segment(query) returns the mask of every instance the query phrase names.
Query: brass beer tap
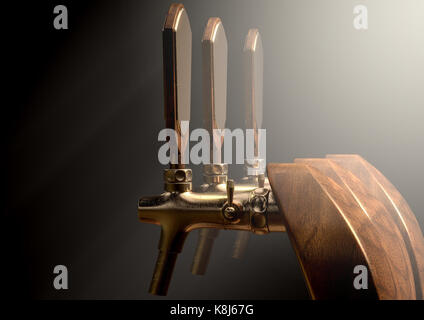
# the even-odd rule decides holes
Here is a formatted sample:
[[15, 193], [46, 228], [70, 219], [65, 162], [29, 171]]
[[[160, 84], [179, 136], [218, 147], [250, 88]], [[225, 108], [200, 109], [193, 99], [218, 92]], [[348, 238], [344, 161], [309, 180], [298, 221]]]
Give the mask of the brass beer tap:
[[[166, 17], [163, 30], [164, 103], [165, 125], [176, 134], [169, 137], [170, 147], [178, 152], [171, 154], [171, 166], [163, 171], [164, 192], [159, 195], [141, 198], [138, 203], [138, 218], [142, 222], [161, 226], [159, 252], [149, 292], [156, 295], [167, 295], [174, 267], [189, 232], [201, 228], [198, 247], [192, 266], [192, 274], [204, 274], [215, 238], [221, 229], [240, 231], [235, 246], [234, 257], [241, 257], [248, 240], [248, 231], [258, 234], [273, 232], [287, 232], [305, 278], [312, 299], [352, 298], [357, 299], [421, 299], [424, 295], [424, 240], [417, 220], [403, 197], [382, 173], [358, 155], [330, 155], [321, 159], [296, 159], [294, 163], [271, 163], [266, 166], [268, 179], [265, 175], [265, 160], [261, 158], [260, 130], [262, 126], [263, 106], [263, 51], [261, 38], [258, 29], [249, 29], [244, 46], [246, 97], [245, 107], [246, 129], [253, 129], [254, 138], [253, 153], [245, 158], [246, 176], [239, 184], [228, 178], [228, 165], [219, 157], [214, 157], [214, 151], [220, 152], [224, 138], [214, 130], [224, 129], [226, 120], [227, 60], [227, 40], [221, 19], [209, 18], [202, 41], [204, 127], [210, 133], [210, 162], [203, 167], [204, 183], [198, 192], [192, 192], [192, 170], [185, 167], [187, 163], [189, 138], [184, 129], [190, 119], [192, 33], [186, 10], [182, 4], [171, 4]], [[357, 265], [364, 266], [369, 273], [367, 290], [357, 290], [352, 282]]]
[[[261, 188], [247, 187], [237, 188], [232, 180], [226, 180], [226, 164], [217, 163], [204, 166], [205, 180], [210, 186], [200, 193], [192, 192], [192, 174], [190, 169], [186, 169], [182, 163], [187, 139], [181, 132], [181, 121], [189, 119], [190, 107], [191, 34], [187, 13], [181, 4], [172, 4], [165, 21], [163, 33], [165, 103], [165, 116], [167, 128], [175, 129], [177, 133], [178, 163], [171, 165], [171, 169], [165, 169], [164, 176], [165, 191], [162, 195], [153, 197], [144, 197], [140, 199], [138, 209], [140, 221], [160, 225], [162, 229], [159, 244], [159, 254], [149, 291], [153, 294], [166, 295], [178, 254], [182, 249], [187, 233], [195, 229], [204, 228], [246, 230], [260, 232], [269, 232], [269, 221], [273, 222], [273, 230], [283, 231], [283, 225], [275, 202], [268, 186]], [[219, 19], [211, 19], [206, 29], [203, 48], [206, 56], [208, 52], [212, 56], [203, 63], [209, 69], [203, 74], [213, 81], [225, 62], [225, 72], [227, 52], [225, 33]], [[226, 82], [221, 84], [215, 83], [212, 91], [205, 90], [209, 95], [205, 95], [205, 109], [208, 115], [206, 126], [213, 133], [214, 128], [223, 129], [225, 125], [225, 116]], [[215, 144], [221, 145], [220, 137], [212, 135]], [[207, 39], [210, 35], [214, 37], [215, 42]], [[195, 263], [193, 268], [203, 267]], [[261, 203], [252, 208], [252, 203]], [[251, 210], [260, 210], [252, 213]], [[220, 172], [213, 171], [218, 168]], [[212, 100], [213, 105], [208, 104]], [[213, 99], [210, 94], [214, 94]]]

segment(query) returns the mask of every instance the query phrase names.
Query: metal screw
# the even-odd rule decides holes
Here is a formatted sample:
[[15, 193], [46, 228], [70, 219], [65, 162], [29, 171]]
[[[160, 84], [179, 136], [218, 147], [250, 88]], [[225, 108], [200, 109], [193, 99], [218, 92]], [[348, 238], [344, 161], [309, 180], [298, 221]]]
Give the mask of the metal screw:
[[236, 209], [233, 207], [229, 206], [227, 207], [226, 207], [224, 211], [224, 215], [227, 219], [232, 220], [236, 218]]

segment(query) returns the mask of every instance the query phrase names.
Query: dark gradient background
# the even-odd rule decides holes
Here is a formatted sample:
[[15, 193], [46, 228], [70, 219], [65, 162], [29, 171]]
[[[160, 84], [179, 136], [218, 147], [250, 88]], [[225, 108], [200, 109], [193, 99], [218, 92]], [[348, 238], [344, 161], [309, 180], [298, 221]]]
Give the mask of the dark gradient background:
[[[138, 196], [162, 192], [162, 168], [157, 159], [157, 134], [164, 126], [163, 109], [161, 29], [170, 1], [120, 1], [36, 1], [2, 5], [2, 50], [5, 54], [3, 78], [2, 127], [5, 190], [2, 203], [0, 284], [7, 296], [57, 299], [154, 298], [147, 293], [156, 257], [160, 227], [138, 223], [136, 211]], [[296, 157], [321, 157], [328, 153], [359, 153], [379, 169], [397, 186], [424, 227], [423, 167], [424, 133], [424, 1], [336, 1], [295, 0], [275, 1], [183, 1], [189, 15], [193, 34], [192, 113], [191, 129], [202, 125], [201, 86], [201, 39], [208, 17], [219, 16], [223, 22], [229, 43], [228, 94], [228, 128], [243, 127], [241, 54], [244, 38], [249, 28], [258, 27], [262, 35], [265, 54], [264, 77], [264, 126], [267, 130], [267, 162], [291, 162]], [[168, 297], [176, 299], [279, 298], [304, 299], [309, 297], [297, 261], [286, 234], [252, 235], [245, 258], [241, 261], [230, 258], [235, 232], [221, 232], [214, 248], [207, 275], [203, 277], [191, 275], [190, 267], [197, 239], [197, 231], [188, 236], [183, 253], [179, 257]], [[356, 31], [352, 25], [354, 4], [366, 3], [369, 11], [369, 31]], [[53, 267], [62, 263], [69, 268], [69, 291], [53, 290]], [[54, 30], [53, 25], [53, 7], [58, 4], [67, 5], [69, 12], [69, 30]], [[240, 177], [241, 168], [231, 168], [233, 177]], [[193, 168], [199, 183], [199, 168]]]

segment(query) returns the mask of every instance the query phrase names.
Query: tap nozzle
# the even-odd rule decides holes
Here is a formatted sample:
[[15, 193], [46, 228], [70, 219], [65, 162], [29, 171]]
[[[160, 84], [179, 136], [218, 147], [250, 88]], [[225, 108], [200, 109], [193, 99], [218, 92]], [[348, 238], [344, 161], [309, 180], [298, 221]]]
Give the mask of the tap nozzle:
[[219, 229], [201, 229], [199, 233], [199, 237], [198, 242], [191, 269], [191, 272], [196, 275], [205, 275], [206, 271], [210, 258], [214, 242], [219, 233]]

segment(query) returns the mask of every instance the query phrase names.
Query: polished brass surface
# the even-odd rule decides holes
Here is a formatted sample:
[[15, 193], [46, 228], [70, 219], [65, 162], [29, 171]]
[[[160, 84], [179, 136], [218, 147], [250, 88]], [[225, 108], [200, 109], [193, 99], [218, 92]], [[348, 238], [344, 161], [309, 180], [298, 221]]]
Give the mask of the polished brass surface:
[[[222, 22], [218, 17], [213, 17], [208, 19], [204, 32], [202, 40], [202, 75], [203, 97], [203, 120], [204, 128], [208, 131], [211, 138], [210, 143], [210, 164], [203, 165], [203, 176], [204, 184], [202, 188], [205, 191], [219, 191], [219, 186], [227, 183], [228, 165], [221, 162], [222, 158], [221, 152], [223, 140], [223, 135], [219, 134], [216, 130], [225, 128], [226, 118], [227, 74], [227, 63], [228, 47], [225, 31]], [[219, 232], [211, 229], [207, 229], [199, 231], [199, 239], [192, 266], [192, 273], [200, 275], [205, 274], [210, 255], [212, 251], [213, 243]]]
[[182, 134], [182, 121], [190, 121], [191, 81], [191, 65], [192, 43], [192, 34], [190, 24], [186, 10], [182, 4], [172, 4], [166, 17], [162, 33], [163, 39], [164, 94], [165, 108], [165, 120], [167, 128], [174, 129], [177, 134], [178, 154], [178, 159], [174, 159], [175, 164], [171, 165], [172, 168], [184, 168], [183, 161], [188, 143], [189, 137]]
[[204, 182], [209, 185], [221, 184], [225, 184], [227, 180], [227, 175], [204, 175]]
[[[218, 229], [229, 229], [250, 231], [261, 234], [272, 231], [285, 231], [284, 227], [271, 191], [263, 173], [256, 172], [241, 184], [235, 184], [233, 180], [227, 180], [228, 166], [213, 158], [213, 151], [221, 151], [223, 137], [213, 130], [225, 128], [226, 115], [227, 65], [227, 41], [224, 29], [220, 18], [210, 18], [206, 26], [202, 42], [203, 64], [203, 89], [204, 125], [211, 135], [211, 163], [203, 167], [204, 184], [201, 188], [202, 192], [192, 192], [192, 171], [184, 168], [183, 160], [189, 136], [184, 136], [182, 130], [182, 122], [190, 119], [191, 46], [191, 30], [186, 10], [182, 4], [172, 4], [168, 12], [163, 29], [163, 47], [165, 114], [166, 127], [175, 130], [177, 134], [178, 158], [170, 168], [164, 171], [164, 193], [159, 196], [141, 198], [138, 207], [140, 221], [160, 225], [162, 230], [159, 245], [159, 253], [149, 292], [163, 296], [167, 292], [178, 254], [182, 249], [187, 233], [195, 229], [206, 228], [200, 232], [199, 243], [191, 270], [196, 274], [204, 274], [212, 247], [213, 239], [218, 235]], [[258, 32], [246, 38], [245, 56], [251, 58], [250, 69], [250, 76], [253, 86], [250, 91], [251, 101], [247, 108], [251, 111], [251, 124], [248, 128], [260, 128], [262, 117], [262, 106], [258, 101], [262, 99], [261, 74], [261, 45]], [[252, 169], [259, 169], [263, 163], [256, 157], [247, 161], [247, 165]], [[257, 155], [258, 141], [256, 132], [255, 137], [255, 156]], [[255, 92], [261, 93], [258, 97], [254, 98]]]
[[203, 174], [204, 182], [207, 184], [213, 185], [224, 184], [227, 182], [228, 166], [227, 164], [221, 163], [217, 163], [213, 164], [207, 164], [203, 166]]
[[225, 31], [222, 23], [219, 18], [213, 17], [208, 20], [202, 40], [202, 73], [204, 120], [204, 127], [209, 133], [212, 138], [210, 146], [210, 163], [220, 163], [222, 159], [213, 159], [213, 150], [220, 151], [223, 140], [223, 135], [219, 134], [216, 129], [225, 130], [227, 102], [227, 65], [228, 47]]
[[203, 229], [199, 230], [199, 238], [191, 269], [191, 273], [198, 275], [204, 275], [206, 272], [214, 242], [219, 233], [219, 229], [213, 229], [209, 228], [207, 229]]
[[207, 164], [203, 166], [203, 174], [206, 175], [227, 175], [228, 173], [228, 164], [220, 163], [216, 163], [214, 164]]
[[[259, 157], [260, 141], [258, 133], [258, 129], [262, 129], [263, 109], [263, 47], [259, 31], [256, 29], [250, 29], [246, 36], [243, 52], [245, 80], [245, 92], [244, 96], [245, 102], [245, 125], [246, 129], [254, 129], [254, 135], [253, 158], [246, 159], [244, 168], [246, 177], [243, 180], [243, 182], [258, 187], [263, 187], [265, 183], [265, 169], [266, 165], [265, 160]], [[238, 232], [234, 246], [232, 256], [240, 260], [245, 254], [250, 235], [243, 232]], [[261, 216], [256, 216], [253, 222], [260, 225]], [[261, 230], [257, 229], [256, 234], [262, 234]]]
[[164, 169], [164, 187], [165, 191], [172, 192], [183, 192], [192, 190], [192, 169]]
[[245, 100], [246, 129], [255, 129], [254, 136], [255, 140], [254, 151], [254, 157], [258, 157], [259, 145], [258, 134], [257, 130], [262, 128], [263, 110], [263, 49], [261, 37], [259, 31], [256, 29], [250, 29], [246, 37], [243, 51], [245, 67], [244, 66], [245, 74]]
[[244, 256], [247, 249], [248, 242], [250, 237], [250, 233], [245, 231], [239, 231], [238, 230], [236, 239], [234, 243], [232, 257], [235, 259], [242, 259]]
[[231, 207], [235, 204], [233, 203], [234, 197], [234, 180], [227, 180], [227, 186], [226, 184], [227, 190], [227, 203], [229, 207]]
[[[230, 182], [226, 186], [227, 192], [207, 192], [203, 193], [185, 192], [166, 192], [159, 196], [140, 198], [138, 210], [140, 221], [160, 225], [162, 229], [159, 245], [160, 252], [150, 290], [151, 293], [161, 295], [166, 294], [177, 255], [181, 251], [188, 232], [200, 228], [208, 228], [242, 230], [262, 233], [272, 231], [284, 231], [284, 227], [278, 213], [278, 208], [275, 202], [267, 205], [266, 210], [259, 212], [264, 216], [271, 217], [259, 225], [256, 223], [258, 211], [254, 193], [247, 188], [242, 188], [242, 191], [238, 191], [234, 184]], [[268, 188], [260, 189], [260, 193], [270, 192]], [[272, 227], [268, 225], [271, 221], [274, 225]], [[274, 201], [272, 197], [267, 200]]]
[[[200, 275], [204, 275], [206, 271], [211, 252], [212, 252], [213, 244], [219, 233], [218, 230], [209, 228], [200, 230], [199, 235], [198, 243], [193, 261], [191, 270], [193, 274]], [[210, 184], [206, 183], [201, 186], [202, 192], [212, 192], [227, 193], [227, 177], [225, 174], [225, 182], [221, 183], [212, 183]], [[250, 184], [246, 181], [242, 184], [234, 184], [234, 193], [241, 193], [250, 192], [256, 189], [257, 185], [255, 184]], [[220, 169], [214, 165], [215, 166], [214, 173], [226, 172]], [[278, 208], [274, 207], [273, 210], [278, 212]], [[210, 168], [206, 171], [211, 173]], [[239, 249], [240, 255], [242, 253]]]

